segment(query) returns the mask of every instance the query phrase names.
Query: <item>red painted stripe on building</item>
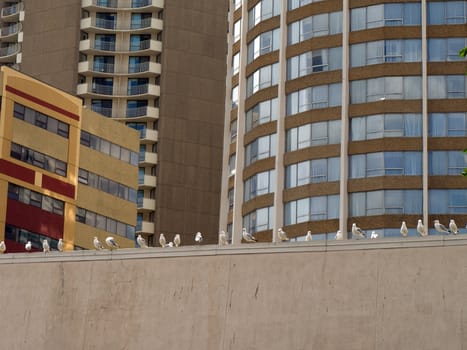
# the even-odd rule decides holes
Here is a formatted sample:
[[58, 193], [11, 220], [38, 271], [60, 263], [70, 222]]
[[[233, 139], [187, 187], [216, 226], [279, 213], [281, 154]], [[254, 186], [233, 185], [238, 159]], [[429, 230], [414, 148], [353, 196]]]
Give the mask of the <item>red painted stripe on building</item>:
[[43, 173], [42, 178], [42, 188], [47, 189], [74, 199], [75, 197], [75, 186], [70, 184], [51, 177]]
[[30, 184], [34, 184], [35, 180], [35, 171], [16, 164], [4, 159], [0, 159], [0, 172], [8, 176], [13, 177], [22, 181], [30, 183]]
[[8, 85], [7, 84], [6, 89], [6, 90], [18, 96], [22, 97], [42, 106], [43, 106], [54, 111], [62, 114], [68, 117], [78, 121], [80, 120], [80, 116], [67, 110], [63, 109], [48, 102], [31, 95], [12, 87]]
[[6, 219], [6, 223], [30, 231], [48, 236], [53, 238], [58, 239], [63, 237], [64, 221], [64, 217], [56, 214], [45, 211], [40, 208], [22, 203], [16, 200], [8, 199], [7, 202]]

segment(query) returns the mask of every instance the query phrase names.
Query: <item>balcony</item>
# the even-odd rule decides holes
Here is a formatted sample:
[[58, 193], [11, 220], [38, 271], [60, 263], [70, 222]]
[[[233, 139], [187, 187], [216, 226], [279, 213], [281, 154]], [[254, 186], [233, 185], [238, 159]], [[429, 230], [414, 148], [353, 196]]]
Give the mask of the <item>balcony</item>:
[[158, 131], [156, 130], [148, 129], [144, 129], [140, 131], [140, 142], [144, 144], [147, 143], [153, 143], [158, 141]]
[[154, 234], [154, 231], [155, 227], [154, 223], [146, 221], [142, 221], [141, 224], [136, 226], [136, 233], [139, 234]]
[[95, 106], [91, 106], [91, 110], [102, 115], [106, 117], [112, 117], [112, 108], [110, 107], [105, 107], [99, 106], [93, 105]]
[[103, 8], [116, 9], [143, 9], [148, 7], [153, 8], [162, 9], [164, 6], [164, 0], [82, 0], [82, 8], [86, 9], [97, 8], [100, 10]]
[[154, 32], [156, 33], [162, 31], [163, 25], [163, 21], [159, 19], [153, 18], [144, 19], [140, 22], [136, 23], [131, 23], [122, 21], [101, 19], [93, 17], [89, 17], [81, 19], [81, 29], [91, 32], [103, 32], [126, 31], [148, 33]]
[[16, 44], [11, 44], [6, 47], [4, 47], [0, 48], [0, 62], [3, 63], [16, 63], [16, 54], [20, 51], [20, 47], [19, 45], [15, 43]]
[[158, 156], [157, 158], [157, 153], [150, 152], [146, 151], [146, 152], [139, 153], [139, 166], [152, 165], [157, 164]]
[[161, 73], [161, 66], [159, 63], [153, 62], [143, 62], [145, 63], [134, 64], [130, 64], [128, 67], [128, 74], [148, 73], [152, 73], [158, 75], [162, 74]]
[[18, 34], [22, 28], [22, 25], [19, 23], [14, 23], [14, 24], [7, 26], [4, 27], [0, 29], [0, 39], [4, 42], [16, 42]]
[[156, 176], [146, 175], [144, 175], [141, 179], [140, 177], [138, 183], [140, 188], [152, 188], [156, 187]]
[[133, 96], [150, 95], [148, 96], [160, 96], [160, 87], [159, 85], [151, 84], [140, 84], [142, 85], [129, 86], [127, 89], [126, 94], [122, 94], [122, 95]]
[[1, 18], [3, 22], [18, 21], [19, 19], [19, 15], [21, 10], [23, 10], [23, 4], [24, 3], [21, 2], [17, 3], [7, 7], [3, 7], [1, 11]]
[[155, 201], [154, 199], [142, 198], [142, 199], [137, 201], [137, 207], [138, 211], [154, 211], [155, 209]]
[[117, 65], [110, 63], [102, 63], [96, 62], [84, 61], [78, 63], [78, 72], [81, 74], [90, 76], [95, 75], [127, 75], [147, 77], [152, 76], [156, 76], [161, 74], [161, 66], [159, 63], [151, 62], [146, 62], [138, 64], [130, 65]]
[[88, 53], [93, 50], [102, 51], [112, 52], [116, 51], [116, 46], [115, 42], [97, 40], [99, 41], [92, 41], [88, 39], [80, 41], [79, 49], [81, 52]]
[[156, 53], [161, 53], [162, 51], [162, 43], [161, 41], [151, 40], [144, 40], [138, 43], [130, 43], [130, 45], [128, 51], [132, 52], [144, 51], [148, 51]]

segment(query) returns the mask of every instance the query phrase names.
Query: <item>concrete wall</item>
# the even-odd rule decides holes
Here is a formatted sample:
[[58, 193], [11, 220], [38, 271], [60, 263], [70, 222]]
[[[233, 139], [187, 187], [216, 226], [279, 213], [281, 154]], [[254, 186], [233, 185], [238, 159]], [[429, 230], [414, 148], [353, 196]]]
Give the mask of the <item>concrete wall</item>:
[[222, 248], [208, 246], [173, 249], [152, 248], [147, 250], [125, 249], [113, 253], [92, 251], [48, 254], [45, 258], [43, 253], [5, 255], [0, 257], [0, 328], [2, 332], [1, 349], [119, 349], [236, 349], [240, 350], [263, 349], [343, 349], [347, 350], [378, 349], [465, 349], [467, 345], [467, 237], [429, 237], [423, 239], [296, 243], [284, 244], [261, 244]]

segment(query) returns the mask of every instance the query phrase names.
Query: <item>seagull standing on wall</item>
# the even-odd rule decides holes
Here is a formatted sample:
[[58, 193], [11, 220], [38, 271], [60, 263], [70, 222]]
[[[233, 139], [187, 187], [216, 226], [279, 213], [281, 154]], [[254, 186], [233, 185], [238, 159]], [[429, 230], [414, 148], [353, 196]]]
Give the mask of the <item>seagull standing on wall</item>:
[[140, 248], [148, 248], [148, 246], [144, 238], [139, 234], [137, 237], [137, 242]]
[[336, 240], [343, 240], [343, 235], [341, 230], [339, 230], [336, 232], [335, 239]]
[[64, 239], [60, 238], [57, 244], [57, 248], [59, 252], [63, 252], [64, 248], [64, 245], [63, 240]]
[[50, 251], [50, 246], [47, 240], [48, 239], [44, 239], [42, 242], [42, 246], [44, 254], [45, 253], [49, 253]]
[[279, 228], [278, 231], [278, 237], [280, 241], [288, 241], [289, 239], [285, 231], [282, 230], [282, 228]]
[[246, 228], [243, 228], [242, 231], [242, 237], [245, 241], [249, 243], [256, 242], [256, 238], [251, 234], [246, 231]]
[[305, 236], [305, 241], [308, 242], [312, 241], [312, 236], [311, 231], [307, 231], [306, 238]]
[[32, 244], [31, 241], [27, 241], [27, 243], [25, 245], [25, 250], [28, 252], [30, 252], [32, 248]]
[[450, 231], [442, 224], [441, 224], [438, 219], [434, 220], [434, 227], [438, 233], [443, 234], [450, 234]]
[[376, 239], [380, 236], [374, 231], [372, 231], [370, 237], [370, 239]]
[[165, 247], [166, 245], [166, 239], [163, 233], [161, 233], [159, 237], [159, 243], [161, 247]]
[[181, 244], [181, 239], [180, 234], [176, 234], [174, 238], [174, 242], [173, 240], [175, 247], [179, 247]]
[[0, 244], [0, 254], [3, 254], [6, 250], [6, 246], [4, 241], [1, 241]]
[[417, 230], [418, 234], [422, 237], [426, 237], [428, 234], [426, 229], [424, 225], [423, 224], [421, 219], [419, 219], [418, 222], [417, 226]]
[[453, 234], [457, 235], [458, 233], [458, 228], [456, 224], [454, 219], [450, 219], [449, 228]]
[[354, 223], [352, 225], [352, 232], [353, 236], [355, 239], [366, 238], [366, 232], [361, 229]]
[[119, 247], [118, 243], [115, 241], [113, 237], [110, 236], [105, 239], [105, 241], [107, 246], [109, 246], [110, 250], [118, 249]]
[[103, 246], [102, 244], [97, 237], [94, 237], [93, 242], [93, 244], [96, 250], [103, 250]]
[[403, 237], [407, 237], [408, 233], [408, 229], [406, 225], [406, 222], [404, 221], [402, 221], [402, 226], [401, 224], [400, 232]]
[[224, 246], [228, 245], [228, 241], [227, 234], [225, 233], [226, 232], [222, 230], [219, 232], [219, 236], [218, 243], [220, 246]]
[[203, 240], [202, 234], [201, 232], [197, 232], [195, 235], [195, 238], [194, 239], [196, 243], [200, 244]]

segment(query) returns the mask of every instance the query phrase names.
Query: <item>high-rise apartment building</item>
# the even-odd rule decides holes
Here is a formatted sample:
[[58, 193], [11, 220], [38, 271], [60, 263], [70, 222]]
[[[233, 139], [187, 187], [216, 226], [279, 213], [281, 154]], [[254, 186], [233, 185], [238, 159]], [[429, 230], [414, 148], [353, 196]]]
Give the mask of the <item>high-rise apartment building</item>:
[[226, 36], [227, 24], [227, 3], [223, 1], [153, 0], [62, 0], [55, 3], [32, 0], [1, 1], [0, 63], [12, 65], [19, 70], [81, 97], [87, 108], [124, 123], [140, 132], [138, 209], [137, 232], [152, 241], [154, 233], [181, 234], [184, 243], [192, 242], [192, 234], [197, 231], [204, 231], [207, 243], [216, 239], [218, 230], [224, 112]]
[[467, 1], [389, 1], [233, 0], [230, 5], [228, 46], [224, 157], [220, 224], [232, 234], [234, 243], [240, 243], [243, 226], [261, 241], [275, 241], [277, 229], [283, 227], [290, 237], [303, 237], [309, 229], [316, 239], [333, 238], [336, 231], [349, 232], [353, 222], [367, 231], [375, 230], [381, 236], [398, 236], [402, 220], [406, 221], [412, 236], [419, 218], [431, 229], [435, 218], [446, 224], [453, 218], [463, 228], [467, 221], [467, 181], [460, 174], [467, 163], [462, 151], [467, 145], [467, 112], [466, 61], [458, 57], [459, 50], [467, 45]]
[[52, 248], [56, 248], [59, 239], [63, 239], [66, 249], [93, 249], [93, 237], [97, 236], [103, 242], [107, 236], [113, 236], [121, 247], [135, 247], [137, 172], [139, 138], [137, 132], [84, 108], [80, 99], [9, 68], [2, 66], [0, 74], [0, 95], [1, 99], [0, 122], [0, 239], [6, 242], [8, 252], [24, 251], [24, 244], [30, 240], [35, 249], [41, 249], [42, 240], [47, 239]]

